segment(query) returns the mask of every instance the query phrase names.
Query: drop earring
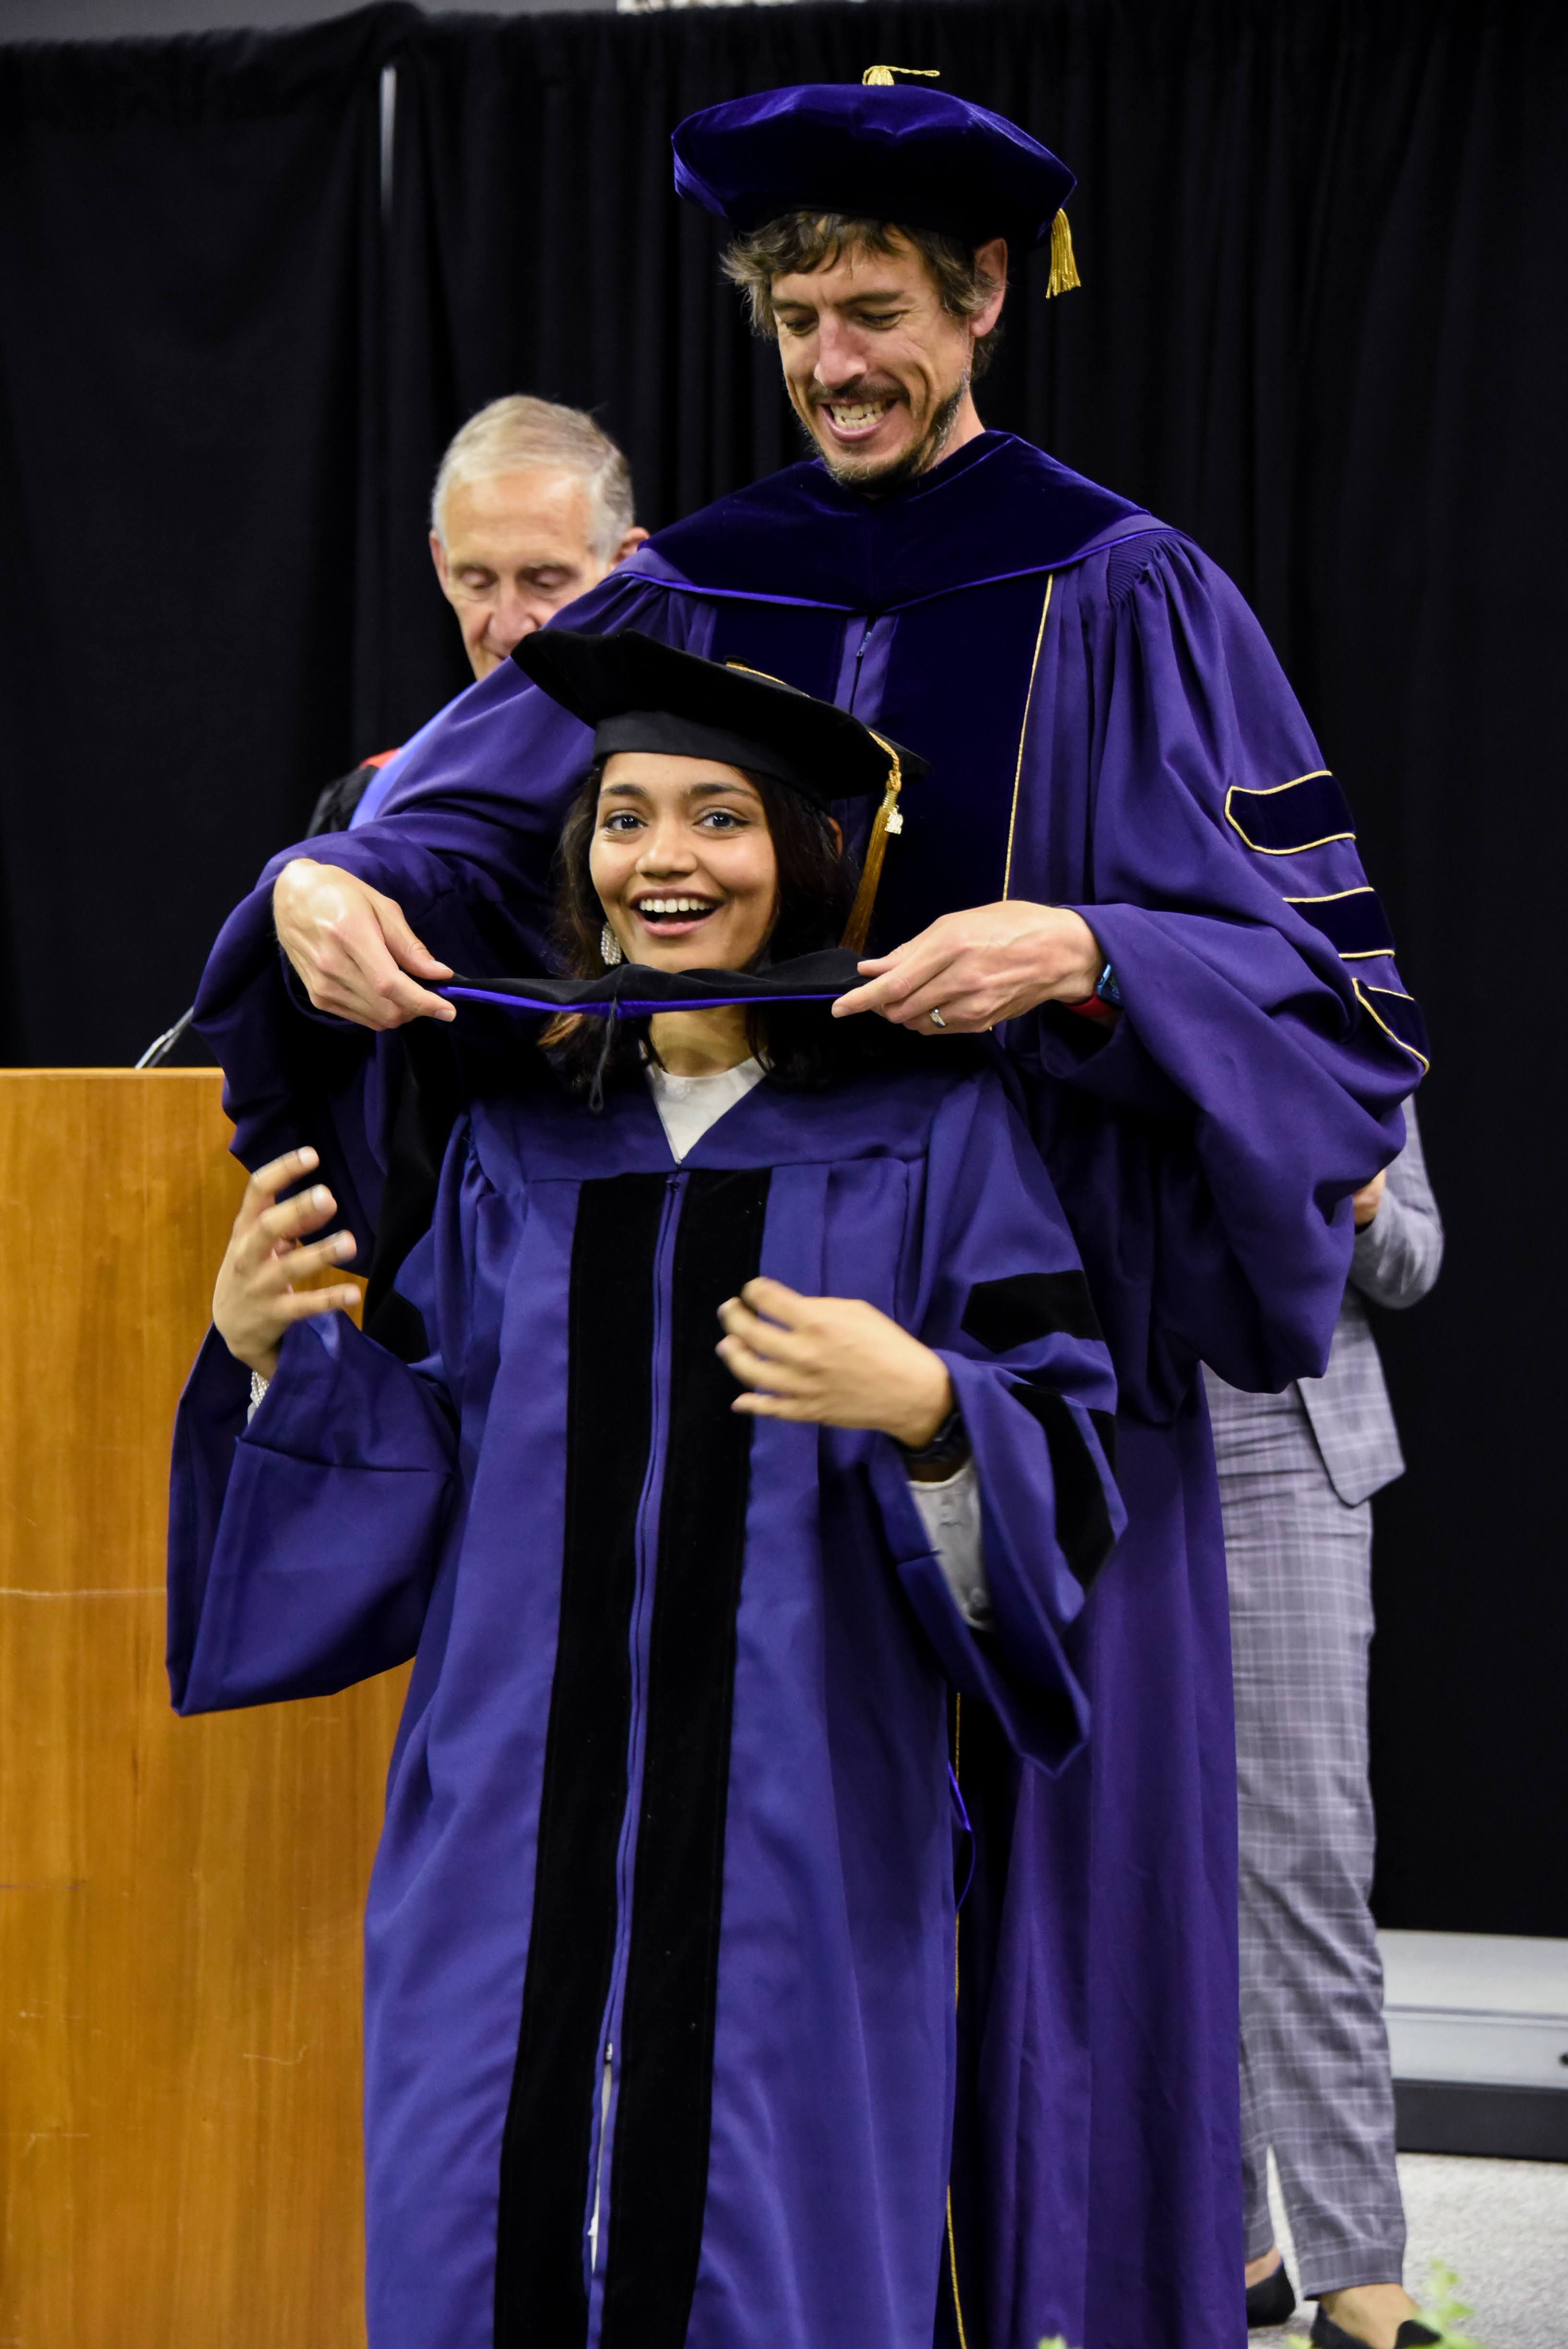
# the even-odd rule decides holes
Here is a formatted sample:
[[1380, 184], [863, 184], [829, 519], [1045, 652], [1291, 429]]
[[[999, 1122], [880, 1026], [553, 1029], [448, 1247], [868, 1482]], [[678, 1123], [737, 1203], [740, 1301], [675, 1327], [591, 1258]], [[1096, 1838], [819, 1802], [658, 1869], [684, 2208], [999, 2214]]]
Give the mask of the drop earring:
[[624, 958], [622, 947], [607, 920], [602, 929], [600, 946], [602, 959], [607, 968], [613, 968], [621, 964]]

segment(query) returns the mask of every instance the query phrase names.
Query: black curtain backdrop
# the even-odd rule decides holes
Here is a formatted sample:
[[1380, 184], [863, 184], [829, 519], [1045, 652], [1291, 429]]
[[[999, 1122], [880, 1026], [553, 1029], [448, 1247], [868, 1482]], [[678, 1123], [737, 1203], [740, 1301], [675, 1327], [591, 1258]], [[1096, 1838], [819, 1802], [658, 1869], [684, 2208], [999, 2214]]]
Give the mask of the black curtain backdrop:
[[0, 49], [0, 862], [9, 958], [1, 1050], [20, 1062], [124, 1062], [187, 1004], [212, 928], [273, 844], [301, 828], [312, 777], [352, 764], [350, 680], [362, 619], [362, 583], [377, 576], [377, 466], [367, 382], [378, 371], [377, 21], [363, 17], [299, 34]]
[[484, 400], [517, 388], [593, 407], [632, 455], [644, 521], [657, 525], [796, 453], [774, 367], [717, 274], [717, 228], [672, 197], [666, 137], [690, 108], [783, 80], [853, 78], [873, 59], [941, 67], [945, 85], [1014, 116], [1068, 158], [1082, 182], [1070, 211], [1086, 290], [1047, 305], [1039, 260], [1022, 265], [982, 411], [1191, 531], [1252, 597], [1346, 788], [1437, 1045], [1422, 1121], [1450, 1240], [1441, 1284], [1412, 1318], [1380, 1323], [1411, 1471], [1378, 1505], [1374, 1723], [1384, 1923], [1568, 1935], [1568, 1754], [1560, 1683], [1568, 1614], [1558, 1526], [1561, 1090], [1555, 1040], [1563, 838], [1564, 418], [1568, 418], [1568, 14], [1556, 0], [906, 0], [653, 16], [435, 20], [390, 5], [302, 34], [0, 50], [0, 881], [7, 915], [4, 1048], [18, 1061], [127, 1061], [187, 1001], [215, 925], [330, 775], [411, 731], [468, 676], [424, 548], [429, 479], [449, 433]]

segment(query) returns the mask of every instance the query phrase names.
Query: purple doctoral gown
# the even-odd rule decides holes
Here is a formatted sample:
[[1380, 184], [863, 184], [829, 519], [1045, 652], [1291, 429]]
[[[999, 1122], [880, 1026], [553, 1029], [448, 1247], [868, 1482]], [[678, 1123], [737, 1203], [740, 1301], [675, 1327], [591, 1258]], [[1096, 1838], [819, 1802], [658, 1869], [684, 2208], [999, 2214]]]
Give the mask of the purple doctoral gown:
[[[1013, 437], [988, 431], [892, 497], [872, 502], [803, 462], [662, 533], [555, 625], [638, 628], [717, 658], [738, 658], [843, 704], [932, 761], [889, 854], [872, 942], [892, 945], [944, 911], [1011, 896], [1078, 906], [1114, 962], [1126, 1008], [1114, 1034], [1052, 1008], [1012, 1023], [1005, 1040], [1029, 1092], [1033, 1128], [1079, 1245], [1117, 1367], [1127, 1538], [1087, 1615], [1090, 1748], [1059, 1780], [1018, 1775], [976, 1710], [960, 1765], [982, 1849], [965, 1932], [954, 2261], [967, 2339], [1021, 2349], [1057, 2331], [1086, 2349], [1238, 2349], [1244, 2337], [1239, 2175], [1233, 1752], [1223, 1546], [1198, 1361], [1249, 1390], [1321, 1371], [1349, 1266], [1352, 1193], [1400, 1146], [1399, 1102], [1424, 1071], [1421, 1034], [1341, 795], [1255, 621], [1233, 586], [1183, 536]], [[543, 952], [551, 854], [589, 738], [508, 663], [458, 700], [397, 771], [375, 822], [313, 848], [395, 895], [427, 942], [461, 970], [519, 970]], [[335, 1180], [363, 1222], [375, 1216], [383, 1051], [303, 1009], [272, 937], [273, 865], [219, 938], [198, 1002], [250, 1164], [301, 1138], [333, 1148]]]
[[[954, 2091], [954, 1820], [948, 1775], [950, 1688], [969, 1692], [1029, 1767], [1060, 1768], [1081, 1743], [1086, 1710], [1071, 1654], [1085, 1595], [1124, 1520], [1109, 1466], [1115, 1386], [1076, 1252], [1043, 1166], [995, 1071], [885, 1071], [810, 1095], [758, 1085], [676, 1167], [642, 1083], [613, 1092], [601, 1118], [550, 1081], [472, 1103], [448, 1148], [433, 1223], [397, 1275], [408, 1363], [335, 1315], [294, 1326], [259, 1412], [246, 1426], [249, 1376], [211, 1337], [181, 1404], [170, 1535], [170, 1671], [186, 1713], [330, 1691], [416, 1656], [368, 1902], [366, 2055], [369, 2336], [379, 2349], [928, 2349], [942, 2265]], [[991, 1620], [975, 1632], [949, 1595], [891, 1439], [735, 1414], [716, 1309], [758, 1271], [808, 1293], [866, 1298], [944, 1354], [978, 1466]]]

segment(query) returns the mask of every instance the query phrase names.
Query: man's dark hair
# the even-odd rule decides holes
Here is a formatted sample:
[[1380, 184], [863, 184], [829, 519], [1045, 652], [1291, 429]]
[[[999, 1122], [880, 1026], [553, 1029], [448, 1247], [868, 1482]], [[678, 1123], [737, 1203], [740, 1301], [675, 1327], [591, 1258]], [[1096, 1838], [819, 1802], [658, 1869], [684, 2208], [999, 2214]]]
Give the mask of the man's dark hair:
[[[892, 255], [903, 245], [915, 250], [923, 260], [944, 309], [955, 319], [972, 319], [995, 290], [995, 281], [978, 269], [975, 251], [956, 237], [942, 232], [830, 212], [790, 212], [733, 241], [723, 256], [724, 273], [747, 294], [754, 331], [775, 339], [779, 330], [772, 297], [772, 282], [781, 274], [807, 274], [835, 264], [846, 250]], [[1001, 321], [975, 343], [971, 373], [975, 379], [983, 374], [1002, 335]]]
[[[823, 812], [798, 792], [753, 772], [747, 778], [760, 797], [779, 869], [779, 908], [773, 928], [755, 965], [761, 968], [838, 945], [853, 901], [857, 875]], [[907, 1056], [908, 1038], [873, 1015], [837, 1022], [825, 1003], [750, 1006], [747, 1019], [749, 1047], [778, 1081], [802, 1090], [819, 1090], [856, 1071]], [[552, 959], [565, 978], [598, 978], [605, 969], [600, 941], [605, 916], [591, 879], [590, 864], [604, 761], [596, 761], [567, 813], [557, 854]], [[575, 1091], [637, 1074], [645, 1061], [657, 1061], [646, 1017], [610, 1020], [608, 1036], [601, 1015], [566, 1015], [552, 1022], [540, 1040]]]

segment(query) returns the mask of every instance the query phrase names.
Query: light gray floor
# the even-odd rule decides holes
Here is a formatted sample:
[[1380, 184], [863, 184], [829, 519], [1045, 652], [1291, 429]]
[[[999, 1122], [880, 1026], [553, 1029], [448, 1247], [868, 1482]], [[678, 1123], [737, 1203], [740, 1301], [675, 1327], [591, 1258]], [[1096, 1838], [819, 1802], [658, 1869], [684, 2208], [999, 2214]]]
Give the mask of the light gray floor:
[[1385, 1974], [1385, 2015], [1395, 2078], [1491, 2083], [1547, 2088], [1568, 2099], [1563, 2067], [1568, 2061], [1568, 1940], [1409, 1930], [1383, 1930], [1377, 1937]]
[[[1409, 2231], [1406, 2284], [1418, 2300], [1424, 2297], [1429, 2263], [1439, 2259], [1459, 2273], [1461, 2297], [1473, 2312], [1464, 2329], [1487, 2349], [1563, 2349], [1568, 2341], [1568, 2165], [1408, 2154], [1398, 2158]], [[1258, 2331], [1249, 2337], [1260, 2349], [1306, 2333], [1315, 2310], [1309, 2302], [1283, 2331]], [[1280, 2240], [1294, 2274], [1289, 2240], [1276, 2197], [1274, 2207]]]

